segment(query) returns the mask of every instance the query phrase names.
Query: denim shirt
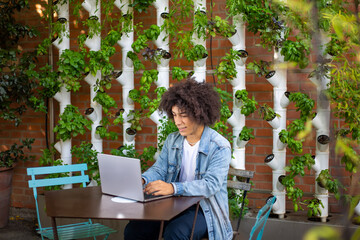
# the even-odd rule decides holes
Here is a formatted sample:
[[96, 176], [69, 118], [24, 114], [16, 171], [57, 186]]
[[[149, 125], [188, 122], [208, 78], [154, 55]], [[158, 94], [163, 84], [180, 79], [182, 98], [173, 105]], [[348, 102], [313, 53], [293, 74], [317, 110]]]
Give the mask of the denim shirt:
[[185, 138], [177, 132], [170, 134], [165, 141], [164, 146], [156, 162], [142, 176], [147, 183], [157, 180], [161, 180], [174, 185], [175, 195], [190, 196], [203, 196], [206, 198], [200, 201], [200, 205], [204, 213], [207, 225], [209, 240], [225, 240], [232, 239], [232, 227], [229, 218], [229, 213], [227, 187], [227, 177], [231, 156], [231, 147], [229, 142], [222, 136], [214, 130], [206, 126], [204, 129], [201, 139], [196, 160], [195, 179], [189, 182], [178, 182], [178, 178], [180, 170], [183, 151], [183, 142]]

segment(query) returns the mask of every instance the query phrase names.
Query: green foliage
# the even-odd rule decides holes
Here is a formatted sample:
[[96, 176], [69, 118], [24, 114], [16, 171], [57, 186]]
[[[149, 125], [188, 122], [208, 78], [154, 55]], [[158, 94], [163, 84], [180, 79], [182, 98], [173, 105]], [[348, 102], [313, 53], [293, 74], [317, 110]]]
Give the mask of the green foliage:
[[190, 61], [197, 61], [201, 59], [206, 58], [208, 56], [208, 52], [207, 51], [203, 45], [198, 44], [193, 47], [189, 49], [184, 53], [187, 60]]
[[241, 131], [239, 135], [239, 139], [243, 140], [244, 141], [250, 141], [248, 140], [253, 139], [256, 137], [252, 134], [253, 130], [252, 128], [247, 128], [249, 127], [244, 126]]
[[320, 186], [326, 188], [329, 192], [333, 193], [336, 199], [339, 200], [340, 198], [339, 186], [340, 187], [342, 187], [341, 182], [340, 184], [339, 180], [335, 179], [330, 175], [329, 170], [330, 169], [325, 169], [321, 171], [319, 175], [316, 179]]
[[303, 149], [303, 144], [302, 146], [303, 139], [297, 140], [296, 140], [293, 135], [292, 137], [290, 132], [284, 129], [280, 131], [279, 136], [280, 141], [286, 144], [290, 148], [293, 153], [302, 153]]
[[148, 41], [148, 37], [147, 39], [146, 35], [139, 35], [137, 39], [135, 40], [131, 46], [135, 53], [139, 53], [142, 50], [147, 46], [146, 42]]
[[161, 151], [164, 143], [169, 134], [174, 132], [178, 131], [178, 129], [173, 121], [171, 121], [165, 117], [163, 117], [163, 118], [159, 120], [161, 124], [159, 127], [158, 140], [158, 147], [159, 151]]
[[20, 139], [21, 145], [19, 145], [15, 143], [10, 147], [10, 149], [3, 151], [0, 152], [0, 168], [2, 167], [9, 168], [13, 167], [16, 162], [20, 161], [34, 160], [35, 156], [27, 156], [27, 155], [24, 151], [25, 148], [29, 150], [33, 149], [32, 148], [31, 144], [33, 144], [35, 140], [35, 139], [31, 138], [31, 139], [26, 138], [25, 140]]
[[154, 41], [158, 38], [160, 34], [160, 30], [161, 30], [159, 26], [155, 25], [151, 25], [149, 29], [144, 30], [144, 33], [146, 37], [148, 40], [152, 40]]
[[134, 69], [135, 72], [139, 71], [141, 69], [145, 69], [145, 67], [141, 62], [138, 57], [134, 52], [130, 51], [127, 53], [127, 57], [133, 61]]
[[276, 116], [280, 116], [277, 114], [276, 114], [274, 110], [269, 106], [266, 103], [264, 104], [263, 105], [259, 107], [259, 111], [261, 118], [265, 120], [265, 121], [269, 121], [273, 120]]
[[305, 120], [310, 117], [311, 119], [313, 116], [313, 115], [312, 111], [314, 107], [315, 103], [311, 98], [309, 98], [307, 94], [299, 92], [294, 92], [296, 93], [290, 93], [289, 98], [290, 101], [295, 102], [295, 107], [297, 107], [296, 111], [300, 111], [300, 118]]
[[321, 200], [314, 198], [315, 199], [306, 200], [304, 201], [308, 203], [307, 208], [308, 206], [308, 211], [307, 213], [308, 217], [315, 216], [319, 216], [321, 213], [320, 205], [323, 209], [324, 207], [324, 206], [321, 201]]
[[305, 68], [309, 65], [309, 60], [308, 56], [310, 53], [310, 49], [309, 51], [310, 46], [310, 42], [308, 39], [307, 41], [303, 40], [295, 41], [287, 40], [282, 43], [281, 52], [281, 53], [284, 57], [284, 61], [294, 62], [298, 64], [301, 69]]
[[94, 101], [98, 102], [102, 107], [105, 114], [108, 114], [110, 108], [117, 108], [117, 105], [115, 100], [110, 96], [106, 93], [104, 92], [98, 91], [96, 95], [93, 100]]
[[245, 199], [243, 209], [242, 216], [240, 216], [241, 205], [243, 200], [243, 191], [236, 191], [235, 189], [229, 188], [228, 187], [228, 192], [229, 206], [230, 214], [232, 219], [236, 219], [240, 217], [243, 218], [248, 211], [248, 207], [249, 201], [246, 197]]
[[225, 79], [232, 80], [235, 76], [236, 78], [237, 72], [235, 67], [235, 63], [234, 61], [240, 60], [240, 57], [237, 51], [230, 49], [230, 52], [225, 54], [225, 56], [221, 58], [221, 61], [215, 71], [218, 78], [220, 82], [224, 82]]
[[[64, 163], [61, 159], [53, 160], [53, 157], [55, 153], [55, 150], [53, 146], [52, 146], [48, 149], [44, 149], [42, 150], [43, 154], [42, 155], [39, 159], [39, 165], [42, 166], [59, 166], [64, 165]], [[69, 173], [54, 173], [46, 176], [45, 177], [46, 179], [53, 178], [68, 177], [69, 175]], [[57, 185], [53, 186], [48, 186], [44, 188], [46, 191], [55, 190], [59, 190], [61, 189], [63, 185]]]
[[82, 53], [68, 49], [65, 49], [60, 56], [60, 58], [58, 62], [57, 63], [59, 67], [58, 68], [59, 74], [62, 81], [68, 91], [73, 91], [75, 92], [79, 90], [81, 86], [80, 80], [83, 78], [83, 74], [86, 72], [85, 68], [86, 64], [84, 59], [84, 55]]
[[156, 81], [157, 81], [158, 77], [158, 72], [156, 69], [152, 69], [150, 70], [145, 70], [140, 80], [141, 88], [140, 86], [140, 91], [145, 91], [143, 92], [148, 93], [152, 84]]
[[87, 66], [86, 72], [90, 71], [90, 73], [94, 76], [96, 75], [97, 71], [101, 71], [102, 75], [108, 75], [112, 73], [114, 69], [113, 65], [110, 62], [110, 57], [115, 54], [115, 47], [109, 46], [102, 44], [101, 50], [97, 51], [89, 51], [89, 52], [87, 56], [89, 59], [88, 68]]
[[193, 27], [193, 31], [196, 35], [197, 37], [203, 39], [204, 41], [207, 37], [208, 21], [206, 14], [206, 12], [203, 12], [200, 8], [195, 11], [194, 16]]
[[135, 8], [133, 9], [141, 13], [142, 11], [147, 12], [147, 8], [156, 0], [133, 0], [131, 4], [129, 4], [129, 6]]
[[248, 63], [247, 68], [254, 71], [259, 77], [264, 76], [266, 76], [270, 71], [271, 63], [266, 61], [260, 60], [259, 62], [255, 61]]
[[79, 163], [86, 163], [88, 167], [87, 171], [90, 178], [97, 182], [99, 185], [100, 183], [100, 177], [98, 163], [97, 155], [98, 153], [97, 151], [92, 149], [92, 144], [90, 143], [85, 142], [81, 142], [80, 146], [73, 146], [71, 150], [72, 156], [76, 157], [77, 158]]
[[57, 133], [57, 139], [60, 139], [64, 141], [76, 136], [79, 134], [83, 134], [86, 132], [85, 128], [89, 129], [90, 131], [91, 127], [92, 121], [89, 120], [82, 116], [79, 112], [77, 107], [72, 105], [67, 105], [63, 113], [59, 115], [60, 119], [57, 124], [54, 128], [54, 132]]
[[188, 74], [189, 73], [179, 67], [173, 67], [172, 72], [172, 78], [174, 79], [178, 79], [176, 80], [180, 81], [187, 78]]
[[228, 38], [234, 35], [236, 32], [235, 26], [230, 24], [229, 23], [226, 19], [223, 19], [219, 16], [215, 16], [214, 20], [209, 22], [209, 27], [208, 25], [210, 35], [214, 37], [215, 37], [217, 33], [219, 35]]
[[248, 92], [244, 89], [242, 90], [237, 90], [235, 94], [235, 97], [239, 100], [240, 100], [242, 104], [240, 108], [241, 110], [241, 114], [248, 116], [256, 111], [258, 103], [257, 102], [254, 97], [254, 95], [251, 99], [249, 98], [248, 97]]

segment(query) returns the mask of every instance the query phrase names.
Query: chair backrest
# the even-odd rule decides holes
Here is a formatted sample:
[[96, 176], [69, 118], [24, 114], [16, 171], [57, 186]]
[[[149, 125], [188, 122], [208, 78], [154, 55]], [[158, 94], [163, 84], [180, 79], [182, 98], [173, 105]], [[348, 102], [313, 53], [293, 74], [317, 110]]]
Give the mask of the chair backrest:
[[262, 238], [263, 233], [265, 226], [267, 220], [271, 211], [272, 207], [276, 200], [276, 198], [277, 197], [273, 196], [272, 197], [268, 199], [266, 203], [259, 211], [256, 218], [256, 221], [253, 227], [252, 228], [250, 235], [249, 240], [251, 240], [254, 234], [258, 228], [262, 227], [258, 234], [256, 239], [259, 240]]
[[247, 192], [251, 190], [251, 185], [250, 180], [254, 175], [254, 171], [251, 171], [239, 169], [230, 168], [228, 174], [230, 176], [234, 176], [234, 179], [229, 179], [227, 182], [227, 187], [230, 188], [241, 190], [243, 190], [241, 207], [240, 208], [240, 214], [238, 220], [236, 229], [234, 230], [233, 239], [236, 239], [239, 229], [242, 217], [244, 206], [245, 208], [245, 201], [247, 194]]
[[[55, 166], [49, 166], [41, 167], [27, 168], [27, 175], [31, 176], [31, 180], [28, 181], [29, 187], [33, 189], [33, 191], [37, 213], [38, 222], [40, 231], [42, 229], [41, 224], [39, 213], [37, 197], [37, 188], [40, 187], [54, 186], [58, 185], [71, 184], [82, 183], [83, 187], [86, 187], [86, 183], [89, 182], [89, 176], [84, 174], [87, 169], [87, 164], [83, 163], [84, 164], [78, 164]], [[36, 176], [43, 175], [55, 174], [58, 173], [69, 173], [69, 175], [62, 177], [51, 178], [43, 179], [45, 178], [36, 179]], [[80, 175], [72, 176], [72, 172], [80, 172]]]

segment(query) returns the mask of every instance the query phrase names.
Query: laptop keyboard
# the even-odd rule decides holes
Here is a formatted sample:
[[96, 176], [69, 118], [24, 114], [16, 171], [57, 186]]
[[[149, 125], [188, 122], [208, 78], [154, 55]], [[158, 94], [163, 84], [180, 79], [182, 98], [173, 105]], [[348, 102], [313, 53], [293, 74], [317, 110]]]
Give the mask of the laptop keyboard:
[[163, 195], [153, 195], [144, 193], [144, 198], [145, 200], [155, 198], [161, 197]]

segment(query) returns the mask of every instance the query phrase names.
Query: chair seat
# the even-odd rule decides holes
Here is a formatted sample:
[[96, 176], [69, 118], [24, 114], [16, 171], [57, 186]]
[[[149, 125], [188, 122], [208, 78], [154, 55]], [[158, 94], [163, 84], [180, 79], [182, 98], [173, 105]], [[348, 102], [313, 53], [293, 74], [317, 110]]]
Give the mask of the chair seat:
[[[90, 224], [89, 222], [85, 222], [83, 223], [79, 223], [67, 225], [58, 226], [57, 228], [59, 239], [63, 240], [70, 239], [75, 239], [91, 237], [102, 235], [106, 235], [117, 231], [101, 224], [97, 223]], [[54, 239], [53, 228], [51, 227], [46, 227], [48, 228], [43, 228], [42, 231], [38, 231], [38, 233], [49, 239]]]

